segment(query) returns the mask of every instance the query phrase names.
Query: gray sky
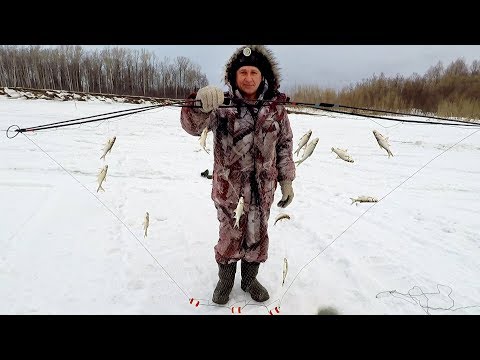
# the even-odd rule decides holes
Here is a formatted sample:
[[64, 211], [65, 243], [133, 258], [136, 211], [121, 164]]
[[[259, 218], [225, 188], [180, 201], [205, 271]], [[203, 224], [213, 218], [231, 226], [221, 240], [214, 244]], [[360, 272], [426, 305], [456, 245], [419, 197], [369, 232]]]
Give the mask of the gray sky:
[[[458, 58], [463, 58], [469, 66], [473, 60], [480, 60], [480, 45], [270, 45], [266, 45], [272, 50], [278, 61], [282, 76], [281, 90], [293, 85], [317, 85], [324, 88], [329, 87], [337, 90], [382, 72], [388, 77], [393, 77], [397, 74], [407, 77], [415, 73], [422, 75], [431, 67], [441, 61], [445, 67]], [[209, 82], [214, 85], [223, 86], [223, 68], [229, 57], [239, 45], [114, 45], [120, 47], [138, 49], [146, 49], [153, 52], [160, 58], [182, 56], [188, 57], [191, 61], [200, 65], [202, 72], [206, 73]], [[110, 45], [81, 45], [86, 49], [102, 49]]]

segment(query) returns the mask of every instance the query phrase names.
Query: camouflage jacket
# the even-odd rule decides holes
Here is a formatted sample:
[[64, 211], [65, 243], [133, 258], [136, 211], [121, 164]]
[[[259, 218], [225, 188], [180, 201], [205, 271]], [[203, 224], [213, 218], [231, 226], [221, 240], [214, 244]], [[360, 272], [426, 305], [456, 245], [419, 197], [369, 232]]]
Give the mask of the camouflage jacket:
[[[232, 209], [236, 207], [240, 196], [244, 197], [246, 212], [251, 203], [256, 199], [261, 208], [270, 208], [273, 201], [278, 181], [287, 180], [293, 181], [295, 177], [295, 165], [293, 159], [293, 136], [285, 105], [277, 103], [287, 101], [286, 94], [279, 93], [274, 98], [263, 103], [262, 107], [229, 107], [219, 108], [208, 114], [202, 112], [199, 108], [183, 107], [181, 111], [181, 125], [186, 132], [192, 135], [199, 136], [204, 128], [208, 126], [213, 134], [214, 160], [213, 173], [212, 200], [218, 205]], [[234, 97], [230, 92], [225, 96]], [[193, 102], [195, 94], [190, 96]]]

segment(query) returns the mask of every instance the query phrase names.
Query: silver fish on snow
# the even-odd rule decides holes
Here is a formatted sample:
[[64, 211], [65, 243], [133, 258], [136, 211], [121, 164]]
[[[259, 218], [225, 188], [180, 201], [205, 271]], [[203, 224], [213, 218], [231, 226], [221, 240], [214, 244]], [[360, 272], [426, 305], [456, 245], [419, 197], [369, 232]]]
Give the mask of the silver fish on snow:
[[284, 258], [283, 275], [282, 285], [283, 287], [288, 271], [288, 263], [287, 258]]
[[244, 205], [244, 199], [242, 195], [239, 200], [236, 208], [234, 214], [235, 221], [234, 228], [239, 228], [239, 223], [240, 219], [244, 212], [243, 213]]
[[146, 212], [146, 213], [142, 226], [143, 224], [144, 233], [144, 237], [148, 236], [147, 235], [147, 231], [149, 226], [149, 212]]
[[347, 162], [351, 162], [352, 163], [354, 162], [353, 158], [348, 154], [347, 149], [343, 149], [337, 148], [332, 147], [331, 150], [333, 152], [337, 155], [337, 158], [339, 158]]
[[308, 132], [303, 135], [299, 141], [298, 145], [298, 149], [293, 153], [297, 155], [298, 157], [299, 155], [300, 150], [306, 146], [312, 134], [312, 130], [308, 130]]
[[295, 161], [295, 164], [299, 165], [309, 157], [311, 156], [319, 140], [319, 138], [315, 138], [308, 144], [305, 150], [301, 159], [297, 161]]
[[105, 191], [102, 186], [102, 183], [105, 181], [108, 169], [108, 165], [105, 165], [97, 176], [98, 185], [97, 192], [100, 190]]
[[359, 204], [357, 203], [372, 202], [378, 202], [378, 199], [374, 197], [370, 196], [363, 196], [363, 195], [356, 198], [350, 198], [352, 201], [352, 206], [355, 202], [357, 206]]
[[105, 155], [106, 157], [107, 153], [111, 152], [111, 150], [116, 140], [116, 136], [115, 136], [111, 139], [109, 139], [105, 145], [104, 150], [104, 152], [100, 159], [106, 160], [105, 159]]
[[393, 156], [393, 154], [390, 149], [390, 145], [388, 141], [390, 139], [387, 137], [385, 137], [377, 131], [373, 129], [373, 133], [377, 141], [378, 145], [386, 151], [388, 155], [388, 157]]

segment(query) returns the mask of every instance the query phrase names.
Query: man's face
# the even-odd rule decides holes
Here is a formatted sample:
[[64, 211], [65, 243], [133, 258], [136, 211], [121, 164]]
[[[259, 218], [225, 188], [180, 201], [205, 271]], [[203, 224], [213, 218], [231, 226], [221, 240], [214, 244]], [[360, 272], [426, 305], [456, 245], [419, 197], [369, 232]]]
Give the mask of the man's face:
[[257, 67], [253, 66], [242, 66], [237, 70], [236, 75], [236, 84], [240, 91], [246, 99], [256, 99], [256, 93], [258, 89], [262, 79], [262, 75], [260, 71]]

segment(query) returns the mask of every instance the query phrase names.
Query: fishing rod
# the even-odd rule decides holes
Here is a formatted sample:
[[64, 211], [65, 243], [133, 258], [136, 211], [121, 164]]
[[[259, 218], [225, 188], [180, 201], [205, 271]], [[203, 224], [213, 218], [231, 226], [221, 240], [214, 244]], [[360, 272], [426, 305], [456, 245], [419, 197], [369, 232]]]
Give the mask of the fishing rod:
[[[173, 103], [163, 104], [151, 105], [135, 109], [129, 109], [116, 111], [95, 115], [73, 119], [41, 125], [23, 128], [21, 128], [17, 125], [12, 125], [6, 130], [7, 138], [13, 138], [20, 133], [50, 129], [83, 124], [93, 122], [102, 121], [114, 118], [138, 113], [150, 110], [156, 108], [178, 104], [186, 102], [182, 99], [181, 101], [171, 102]], [[86, 119], [87, 119], [103, 116], [100, 118], [90, 120], [86, 120]], [[10, 135], [11, 130], [16, 133], [14, 135]], [[108, 117], [104, 115], [112, 115]], [[87, 121], [79, 121], [81, 120], [85, 120]], [[117, 114], [113, 115], [110, 114]]]
[[[320, 109], [320, 110], [328, 112], [332, 112], [336, 113], [345, 114], [362, 117], [371, 118], [401, 122], [421, 124], [439, 125], [450, 126], [474, 127], [480, 127], [480, 123], [475, 123], [466, 121], [454, 120], [447, 120], [451, 123], [440, 122], [434, 121], [424, 121], [418, 120], [402, 119], [386, 117], [373, 115], [362, 114], [358, 114], [351, 112], [339, 111], [331, 109]], [[310, 108], [319, 109], [318, 107], [309, 106], [305, 106]], [[414, 114], [409, 116], [415, 116]], [[452, 123], [457, 122], [459, 123]]]
[[[457, 126], [480, 126], [480, 124], [464, 121], [445, 118], [422, 115], [417, 115], [383, 110], [362, 108], [329, 103], [313, 103], [270, 100], [260, 100], [254, 105], [259, 106], [264, 106], [264, 103], [275, 103], [294, 106], [303, 106], [314, 109], [343, 114], [347, 114], [355, 116], [402, 122]], [[95, 115], [68, 120], [46, 124], [31, 127], [21, 128], [17, 125], [11, 125], [6, 131], [7, 138], [13, 138], [20, 133], [50, 129], [83, 124], [87, 123], [100, 121], [147, 111], [156, 108], [167, 106], [175, 106], [197, 108], [201, 108], [201, 101], [191, 99], [170, 99], [174, 101], [167, 104], [160, 104], [143, 107], [139, 109], [129, 109], [116, 111]], [[343, 108], [349, 108], [358, 110], [398, 114], [403, 115], [429, 118], [442, 120], [452, 122], [450, 123], [428, 121], [421, 121], [392, 118], [372, 115], [360, 114], [349, 112], [333, 110], [332, 107]], [[242, 107], [249, 106], [244, 99], [225, 97], [223, 104], [220, 108], [229, 108], [241, 106]], [[15, 135], [10, 135], [10, 131], [14, 131]], [[101, 118], [94, 119], [96, 116]], [[193, 100], [194, 105], [191, 104]]]
[[350, 106], [338, 104], [326, 103], [321, 103], [317, 104], [298, 102], [289, 102], [293, 105], [315, 106], [316, 107], [334, 107], [352, 109], [357, 110], [368, 111], [398, 115], [412, 116], [430, 118], [439, 120], [456, 121], [449, 118], [440, 117], [424, 115], [420, 114], [413, 114], [393, 111], [374, 109], [359, 107]]
[[336, 111], [332, 109], [325, 109], [328, 108], [344, 108], [358, 110], [392, 114], [397, 115], [411, 116], [418, 117], [422, 117], [431, 119], [442, 120], [452, 122], [456, 122], [460, 124], [467, 124], [467, 126], [479, 126], [480, 124], [473, 123], [468, 121], [456, 120], [448, 118], [443, 117], [431, 116], [419, 114], [420, 115], [400, 112], [383, 110], [358, 107], [329, 103], [314, 103], [296, 102], [288, 101], [283, 103], [287, 105], [298, 106], [303, 106], [311, 108], [318, 109], [326, 111], [346, 114], [358, 116], [363, 117], [371, 117], [381, 119], [399, 121], [406, 122], [434, 124], [449, 125], [444, 123], [436, 122], [424, 122], [412, 120], [402, 120], [393, 118], [381, 117], [373, 115], [359, 114], [351, 112], [340, 111]]
[[[100, 114], [89, 116], [74, 119], [57, 122], [41, 125], [25, 128], [20, 130], [19, 132], [23, 132], [41, 130], [46, 126], [50, 126], [62, 124], [69, 123], [86, 119], [90, 119], [95, 117], [114, 114], [119, 113], [125, 113], [125, 115], [131, 114], [126, 112], [129, 112], [134, 113], [139, 111], [139, 109], [125, 109], [127, 110], [122, 110], [116, 111]], [[151, 105], [153, 106], [148, 106], [140, 108], [140, 109], [144, 109], [158, 107], [158, 105]], [[145, 110], [140, 110], [143, 111]]]
[[[287, 101], [265, 100], [260, 100], [255, 104], [249, 104], [255, 106], [264, 106], [263, 103], [274, 103], [295, 106], [302, 106], [319, 110], [351, 115], [355, 116], [380, 119], [401, 122], [405, 122], [421, 124], [426, 124], [452, 126], [465, 126], [476, 127], [480, 126], [480, 123], [475, 123], [467, 121], [449, 119], [449, 118], [422, 115], [418, 115], [398, 112], [374, 109], [363, 108], [329, 103], [311, 103]], [[375, 112], [390, 113], [400, 115], [418, 117], [423, 117], [433, 119], [448, 121], [452, 123], [428, 121], [409, 120], [371, 115], [361, 114], [351, 112], [341, 111], [330, 109], [334, 107], [339, 108], [349, 108], [357, 110], [370, 111]], [[223, 104], [219, 108], [230, 108], [240, 106], [247, 106], [244, 99], [225, 97]], [[201, 105], [190, 105], [182, 104], [181, 107], [201, 108]], [[198, 100], [195, 100], [195, 103], [202, 103]]]

